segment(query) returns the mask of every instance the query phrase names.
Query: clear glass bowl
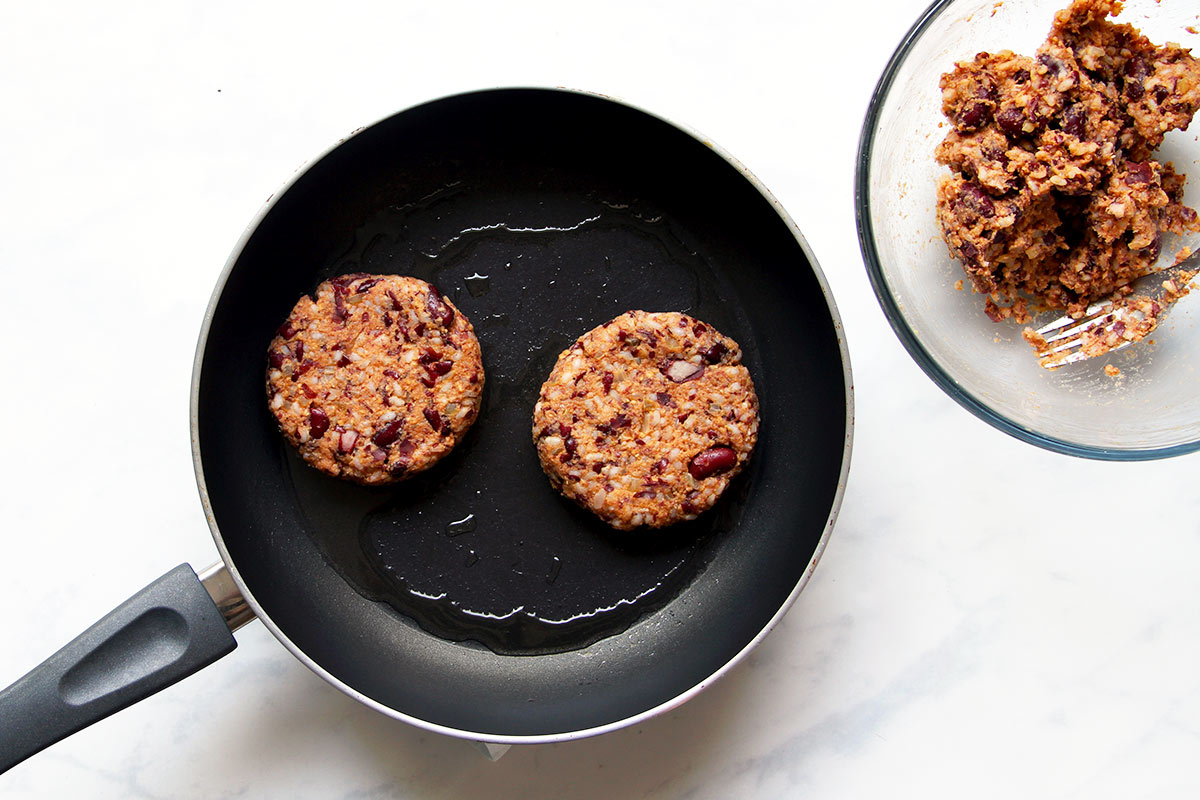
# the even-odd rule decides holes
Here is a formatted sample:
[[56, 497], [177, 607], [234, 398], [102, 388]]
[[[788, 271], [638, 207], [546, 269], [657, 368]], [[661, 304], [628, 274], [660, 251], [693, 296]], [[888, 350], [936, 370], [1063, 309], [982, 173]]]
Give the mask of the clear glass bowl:
[[[959, 263], [950, 257], [935, 219], [935, 184], [946, 169], [935, 161], [933, 151], [948, 130], [941, 112], [940, 75], [979, 52], [1006, 49], [1031, 55], [1049, 32], [1054, 12], [1068, 4], [1068, 0], [1027, 0], [999, 3], [994, 0], [943, 0], [934, 4], [913, 26], [886, 67], [870, 103], [859, 146], [855, 199], [860, 244], [875, 293], [895, 332], [914, 359], [943, 390], [977, 416], [1017, 438], [1054, 451], [1098, 459], [1135, 460], [1173, 456], [1200, 449], [1200, 291], [1179, 301], [1147, 342], [1050, 372], [1038, 366], [1033, 349], [1021, 338], [1022, 324], [991, 322], [983, 313], [984, 296], [972, 292]], [[1194, 0], [1129, 0], [1117, 20], [1132, 23], [1158, 45], [1171, 40], [1200, 53], [1200, 36], [1184, 28], [1198, 25]], [[1171, 132], [1156, 156], [1189, 176], [1185, 201], [1193, 208], [1200, 206], [1200, 119], [1187, 132]], [[1200, 250], [1200, 242], [1165, 240], [1163, 256], [1168, 259], [1185, 243]], [[1060, 314], [1047, 314], [1034, 320], [1035, 329]], [[1118, 367], [1121, 376], [1111, 377], [1103, 370], [1108, 363]], [[967, 288], [954, 289], [959, 278]]]

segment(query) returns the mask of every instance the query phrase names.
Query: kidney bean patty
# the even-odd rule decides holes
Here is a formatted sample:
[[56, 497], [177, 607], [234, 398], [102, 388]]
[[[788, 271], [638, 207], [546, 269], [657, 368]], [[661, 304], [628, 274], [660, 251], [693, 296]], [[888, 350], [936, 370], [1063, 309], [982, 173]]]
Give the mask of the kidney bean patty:
[[319, 284], [314, 297], [302, 296], [269, 344], [266, 383], [268, 402], [282, 432], [308, 464], [328, 474], [364, 484], [383, 484], [398, 481], [427, 469], [449, 453], [463, 437], [478, 414], [484, 379], [480, 347], [468, 319], [431, 284], [412, 277], [355, 273], [337, 277]]
[[692, 519], [712, 507], [751, 455], [758, 433], [758, 402], [750, 374], [742, 362], [740, 345], [705, 323], [681, 313], [649, 313], [635, 309], [583, 335], [561, 355], [541, 390], [533, 415], [533, 435], [541, 465], [555, 488], [617, 529], [660, 527]]

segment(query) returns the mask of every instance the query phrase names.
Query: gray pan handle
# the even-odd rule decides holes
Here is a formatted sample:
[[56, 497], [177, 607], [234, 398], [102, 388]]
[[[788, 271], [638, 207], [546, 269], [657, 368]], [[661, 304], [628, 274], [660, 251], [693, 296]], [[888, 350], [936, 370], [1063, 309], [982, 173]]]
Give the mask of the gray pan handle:
[[[237, 646], [231, 628], [235, 627], [190, 566], [183, 563], [147, 586], [0, 694], [0, 773], [67, 736], [169, 686], [231, 652]], [[229, 576], [222, 565], [219, 570], [209, 570], [205, 578], [216, 572]]]

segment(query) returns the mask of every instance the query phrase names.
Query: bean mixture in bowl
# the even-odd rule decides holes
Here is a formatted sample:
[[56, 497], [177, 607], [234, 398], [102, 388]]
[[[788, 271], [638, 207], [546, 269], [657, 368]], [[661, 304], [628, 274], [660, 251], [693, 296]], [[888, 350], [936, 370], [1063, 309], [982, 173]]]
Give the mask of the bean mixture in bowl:
[[[1155, 45], [1132, 26], [1109, 20], [1122, 9], [1119, 0], [1078, 0], [1056, 14], [1048, 37], [1032, 56], [1005, 51], [978, 54], [942, 76], [943, 111], [952, 128], [935, 151], [938, 161], [950, 169], [937, 186], [937, 222], [953, 255], [960, 261], [975, 290], [986, 295], [985, 312], [995, 321], [1027, 322], [1039, 311], [1055, 308], [1079, 317], [1090, 304], [1110, 297], [1133, 312], [1128, 327], [1104, 333], [1117, 342], [1140, 339], [1153, 329], [1164, 306], [1187, 292], [1182, 284], [1158, 302], [1131, 295], [1130, 282], [1155, 270], [1166, 235], [1200, 231], [1200, 216], [1182, 202], [1185, 176], [1154, 156], [1168, 131], [1186, 129], [1200, 106], [1200, 62], [1178, 44]], [[1046, 344], [1030, 329], [1025, 336], [1037, 349]]]

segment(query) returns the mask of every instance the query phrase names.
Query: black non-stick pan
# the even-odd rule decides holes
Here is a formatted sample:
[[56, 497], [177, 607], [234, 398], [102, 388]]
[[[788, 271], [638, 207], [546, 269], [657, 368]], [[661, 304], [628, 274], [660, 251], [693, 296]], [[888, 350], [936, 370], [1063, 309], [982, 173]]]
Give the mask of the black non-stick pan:
[[[676, 706], [721, 675], [757, 642], [790, 605], [814, 568], [836, 516], [848, 469], [852, 412], [849, 367], [837, 313], [818, 266], [786, 213], [740, 166], [707, 143], [664, 120], [610, 99], [569, 91], [520, 89], [462, 94], [412, 108], [358, 132], [313, 163], [267, 204], [232, 256], [206, 317], [194, 371], [192, 435], [201, 498], [223, 561], [200, 581], [186, 565], [172, 571], [0, 696], [0, 767], [8, 767], [70, 732], [171, 683], [234, 648], [230, 628], [256, 614], [297, 657], [341, 690], [384, 713], [432, 730], [503, 744], [553, 741], [608, 731]], [[629, 309], [687, 311], [739, 341], [762, 403], [760, 439], [751, 462], [712, 512], [675, 528], [621, 534], [554, 493], [539, 467], [531, 437], [531, 407], [558, 353], [586, 331]], [[366, 488], [331, 479], [305, 466], [283, 441], [265, 404], [264, 376], [266, 344], [297, 298], [326, 278], [345, 272], [406, 273], [435, 283], [472, 320], [483, 349], [487, 379], [481, 414], [465, 441], [437, 467], [395, 487]]]

